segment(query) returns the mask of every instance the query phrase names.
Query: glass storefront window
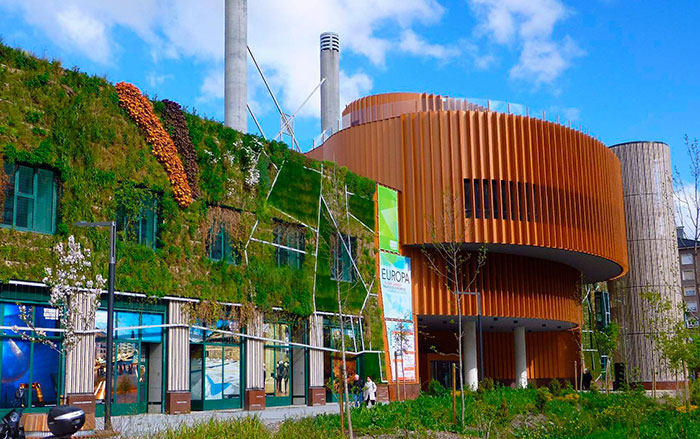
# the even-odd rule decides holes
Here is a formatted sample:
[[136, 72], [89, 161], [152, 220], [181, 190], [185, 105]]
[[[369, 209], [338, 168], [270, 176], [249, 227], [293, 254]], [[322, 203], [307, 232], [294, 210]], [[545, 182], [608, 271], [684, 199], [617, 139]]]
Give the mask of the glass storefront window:
[[224, 346], [223, 369], [223, 398], [226, 399], [240, 397], [241, 393], [241, 389], [240, 376], [241, 368], [240, 347], [236, 346]]
[[135, 343], [118, 343], [116, 347], [116, 355], [115, 374], [116, 378], [115, 395], [115, 403], [135, 403], [139, 400], [137, 399], [140, 372], [139, 367], [139, 346]]
[[[120, 404], [146, 403], [148, 388], [148, 343], [158, 344], [163, 342], [163, 327], [141, 328], [143, 326], [157, 326], [163, 324], [165, 318], [162, 314], [121, 311], [115, 311], [114, 375], [113, 402]], [[96, 338], [96, 344], [94, 374], [94, 394], [98, 403], [103, 403], [106, 392], [106, 385], [105, 381], [107, 360], [106, 355], [107, 315], [106, 310], [98, 310], [96, 314], [96, 327], [99, 331]]]
[[[142, 341], [152, 343], [162, 343], [162, 336], [163, 328], [159, 327], [160, 328], [146, 328], [142, 329]], [[159, 314], [142, 314], [142, 325], [146, 326], [163, 325], [163, 315]]]
[[215, 345], [205, 345], [205, 352], [206, 355], [205, 360], [206, 367], [205, 376], [206, 380], [205, 387], [205, 400], [215, 400], [222, 399], [222, 347]]
[[203, 346], [201, 345], [191, 345], [190, 350], [190, 383], [191, 399], [194, 401], [201, 401], [202, 397], [202, 386]]
[[[57, 350], [47, 344], [23, 340], [20, 334], [10, 329], [3, 331], [3, 338], [0, 344], [0, 354], [2, 359], [0, 365], [0, 408], [23, 407], [42, 407], [56, 404], [60, 392], [59, 385], [60, 356]], [[52, 308], [40, 306], [27, 306], [26, 311], [34, 326], [38, 328], [56, 328], [58, 324], [57, 311]], [[17, 304], [0, 303], [0, 313], [3, 325], [23, 327], [28, 326], [19, 316], [20, 311]], [[47, 332], [47, 338], [60, 349], [60, 337], [58, 333]]]

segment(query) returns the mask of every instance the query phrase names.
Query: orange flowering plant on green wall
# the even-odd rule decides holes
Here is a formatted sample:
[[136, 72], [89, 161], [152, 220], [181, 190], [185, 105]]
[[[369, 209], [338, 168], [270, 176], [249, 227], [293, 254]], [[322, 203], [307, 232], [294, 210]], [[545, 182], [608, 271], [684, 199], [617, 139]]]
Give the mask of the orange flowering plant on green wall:
[[192, 193], [184, 167], [173, 141], [163, 127], [159, 119], [155, 114], [149, 100], [143, 96], [137, 87], [129, 83], [119, 82], [116, 86], [120, 106], [126, 110], [130, 116], [145, 133], [147, 143], [152, 146], [152, 152], [165, 169], [174, 192], [174, 198], [180, 207], [187, 208], [192, 202]]

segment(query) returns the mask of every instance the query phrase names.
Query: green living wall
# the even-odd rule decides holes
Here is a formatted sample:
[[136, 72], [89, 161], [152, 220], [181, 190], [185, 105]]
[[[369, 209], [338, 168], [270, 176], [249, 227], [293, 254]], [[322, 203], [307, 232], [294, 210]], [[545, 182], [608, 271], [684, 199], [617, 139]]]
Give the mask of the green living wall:
[[[331, 163], [315, 162], [279, 143], [235, 131], [185, 110], [183, 123], [162, 124], [177, 143], [188, 137], [194, 150], [180, 153], [195, 199], [186, 209], [177, 206], [167, 174], [144, 139], [144, 135], [121, 106], [114, 86], [104, 79], [61, 67], [60, 63], [41, 60], [26, 53], [0, 44], [0, 165], [20, 163], [52, 170], [59, 179], [57, 233], [52, 235], [0, 228], [0, 283], [12, 279], [42, 281], [44, 269], [54, 263], [52, 248], [71, 234], [95, 251], [95, 269], [107, 268], [108, 235], [106, 230], [73, 227], [75, 221], [105, 221], [120, 217], [123, 224], [135, 224], [143, 207], [157, 202], [157, 231], [155, 248], [137, 243], [125, 225], [119, 236], [116, 288], [155, 296], [174, 295], [217, 301], [252, 303], [265, 310], [278, 305], [291, 315], [306, 316], [316, 310], [337, 311], [337, 282], [331, 279], [331, 247], [338, 230], [357, 239], [357, 274], [352, 282], [340, 282], [343, 312], [364, 313], [373, 327], [381, 323], [376, 300], [374, 249], [374, 183]], [[299, 269], [277, 264], [274, 232], [282, 223], [304, 233], [304, 260]], [[233, 251], [241, 257], [234, 264], [210, 260], [209, 248], [221, 227], [225, 229]], [[175, 109], [166, 101], [154, 101], [154, 111], [165, 123]], [[380, 325], [370, 335], [381, 341]], [[0, 184], [7, 184], [7, 176], [0, 172]]]

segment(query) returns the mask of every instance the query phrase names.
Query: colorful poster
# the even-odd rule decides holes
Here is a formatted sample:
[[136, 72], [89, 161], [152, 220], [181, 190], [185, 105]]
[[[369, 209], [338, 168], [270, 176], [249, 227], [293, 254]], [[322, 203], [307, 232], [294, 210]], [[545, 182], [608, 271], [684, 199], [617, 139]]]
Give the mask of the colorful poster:
[[413, 322], [404, 322], [386, 321], [389, 346], [389, 351], [391, 363], [391, 376], [400, 381], [416, 381], [416, 376], [415, 331]]
[[378, 184], [377, 191], [378, 221], [379, 227], [379, 248], [382, 250], [399, 253], [399, 236], [398, 213], [398, 204], [397, 191], [391, 189]]
[[380, 252], [380, 282], [382, 294], [384, 313], [385, 319], [413, 320], [412, 305], [412, 294], [411, 277], [410, 258], [390, 253]]

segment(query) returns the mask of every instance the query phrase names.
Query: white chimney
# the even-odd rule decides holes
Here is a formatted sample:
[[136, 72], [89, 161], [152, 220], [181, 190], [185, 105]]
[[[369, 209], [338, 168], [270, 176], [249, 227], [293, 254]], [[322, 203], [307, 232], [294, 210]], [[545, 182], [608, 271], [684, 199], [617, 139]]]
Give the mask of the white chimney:
[[225, 118], [224, 125], [244, 133], [247, 131], [247, 0], [225, 0]]
[[325, 82], [321, 86], [321, 128], [325, 133], [325, 138], [339, 130], [340, 114], [339, 77], [339, 51], [340, 47], [338, 34], [330, 32], [321, 33], [320, 42], [321, 79], [325, 78]]

